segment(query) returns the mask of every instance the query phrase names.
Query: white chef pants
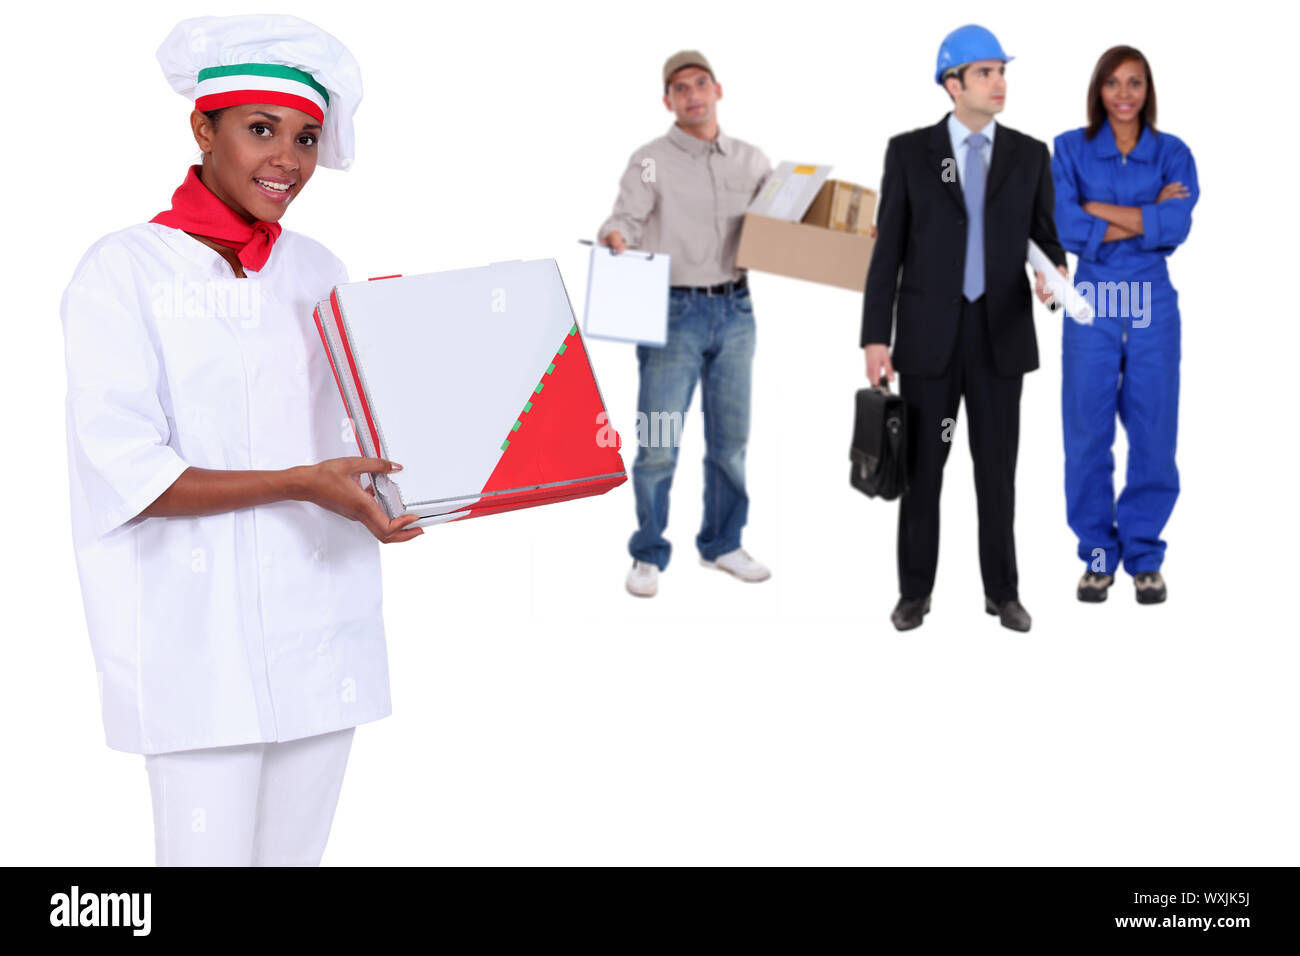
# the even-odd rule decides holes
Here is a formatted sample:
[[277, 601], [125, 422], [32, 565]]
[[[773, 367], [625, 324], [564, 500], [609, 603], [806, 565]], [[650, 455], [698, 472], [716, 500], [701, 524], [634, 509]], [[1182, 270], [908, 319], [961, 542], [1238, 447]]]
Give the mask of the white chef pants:
[[145, 756], [154, 812], [156, 860], [158, 866], [319, 866], [337, 804], [355, 727], [289, 741], [179, 751]]

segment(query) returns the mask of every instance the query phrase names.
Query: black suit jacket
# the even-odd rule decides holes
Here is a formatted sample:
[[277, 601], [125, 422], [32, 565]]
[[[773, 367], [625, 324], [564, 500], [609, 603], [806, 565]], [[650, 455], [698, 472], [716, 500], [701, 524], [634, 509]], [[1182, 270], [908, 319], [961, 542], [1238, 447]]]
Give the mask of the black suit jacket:
[[[860, 344], [889, 343], [898, 313], [891, 360], [897, 373], [929, 377], [944, 375], [955, 346], [960, 316], [966, 245], [966, 212], [961, 182], [951, 172], [945, 182], [944, 170], [956, 171], [945, 117], [936, 125], [892, 137], [886, 152], [877, 223], [878, 233], [866, 283]], [[1033, 295], [1025, 267], [1027, 240], [1032, 238], [1055, 264], [1066, 264], [1053, 219], [1054, 191], [1047, 145], [999, 123], [995, 132], [985, 200], [985, 300], [994, 361], [999, 375], [1015, 376], [1038, 368], [1039, 362], [1032, 312]]]

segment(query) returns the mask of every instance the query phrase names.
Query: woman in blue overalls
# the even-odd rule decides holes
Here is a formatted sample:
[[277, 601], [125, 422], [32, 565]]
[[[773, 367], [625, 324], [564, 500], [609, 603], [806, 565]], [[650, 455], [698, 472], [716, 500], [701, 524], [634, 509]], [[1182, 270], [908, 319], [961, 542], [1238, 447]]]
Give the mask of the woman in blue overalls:
[[[1079, 256], [1075, 282], [1095, 307], [1091, 326], [1064, 321], [1062, 385], [1068, 520], [1087, 568], [1076, 592], [1080, 601], [1103, 602], [1121, 562], [1134, 579], [1138, 603], [1160, 603], [1167, 595], [1160, 570], [1166, 547], [1160, 536], [1180, 490], [1175, 458], [1180, 354], [1180, 321], [1177, 292], [1169, 281], [1166, 259], [1187, 237], [1199, 192], [1193, 156], [1182, 140], [1156, 129], [1156, 96], [1149, 65], [1139, 50], [1119, 45], [1101, 55], [1088, 92], [1088, 126], [1057, 136], [1052, 164], [1056, 193], [1055, 217], [1062, 244]], [[1129, 452], [1125, 486], [1116, 501], [1113, 479], [1116, 414], [1127, 433]]]

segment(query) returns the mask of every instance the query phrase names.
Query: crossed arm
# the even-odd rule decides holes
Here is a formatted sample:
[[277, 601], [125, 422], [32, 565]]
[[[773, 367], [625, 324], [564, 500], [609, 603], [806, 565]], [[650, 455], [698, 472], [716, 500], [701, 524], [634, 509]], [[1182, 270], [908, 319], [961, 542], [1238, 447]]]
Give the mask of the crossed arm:
[[[1143, 234], [1142, 208], [1135, 206], [1124, 206], [1093, 201], [1087, 201], [1080, 206], [1084, 212], [1106, 221], [1108, 225], [1102, 241], [1109, 242], [1131, 238]], [[1189, 195], [1187, 188], [1180, 182], [1172, 182], [1163, 187], [1156, 201], [1158, 203], [1171, 199], [1182, 199]]]

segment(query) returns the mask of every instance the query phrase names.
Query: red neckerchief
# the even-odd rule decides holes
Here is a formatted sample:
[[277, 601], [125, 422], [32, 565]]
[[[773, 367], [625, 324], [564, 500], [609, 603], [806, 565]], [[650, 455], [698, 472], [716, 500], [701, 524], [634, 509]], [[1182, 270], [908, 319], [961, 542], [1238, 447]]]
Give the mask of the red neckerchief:
[[259, 272], [268, 260], [273, 244], [281, 232], [280, 224], [258, 220], [250, 223], [224, 203], [204, 185], [199, 176], [201, 165], [192, 165], [182, 185], [173, 193], [171, 209], [158, 214], [150, 221], [209, 238], [225, 246], [238, 250], [238, 259], [244, 267]]

